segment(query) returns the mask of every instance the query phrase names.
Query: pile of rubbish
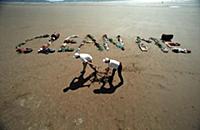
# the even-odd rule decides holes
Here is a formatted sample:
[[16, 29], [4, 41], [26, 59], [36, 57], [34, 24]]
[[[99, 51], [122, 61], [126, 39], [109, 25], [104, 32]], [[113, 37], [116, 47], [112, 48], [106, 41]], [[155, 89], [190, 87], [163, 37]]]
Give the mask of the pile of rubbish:
[[58, 50], [58, 52], [72, 52], [76, 49], [72, 48], [71, 48], [67, 45], [70, 44], [76, 44], [77, 42], [73, 39], [79, 38], [79, 36], [77, 35], [70, 35], [72, 36], [68, 36], [68, 37], [64, 39], [63, 43]]
[[31, 52], [34, 50], [31, 48], [27, 48], [21, 47], [26, 44], [30, 41], [32, 41], [36, 39], [47, 38], [49, 38], [51, 36], [47, 34], [43, 34], [45, 35], [41, 35], [28, 39], [27, 38], [24, 42], [20, 43], [16, 46], [16, 52], [21, 53], [22, 53], [26, 54]]
[[149, 49], [147, 44], [153, 43], [159, 48], [160, 48], [161, 51], [165, 53], [168, 53], [169, 51], [170, 50], [175, 53], [185, 53], [183, 54], [191, 53], [191, 50], [184, 48], [179, 47], [182, 45], [180, 43], [174, 42], [172, 40], [174, 36], [173, 34], [162, 34], [160, 39], [159, 39], [152, 37], [148, 38], [150, 39], [145, 39], [138, 36], [136, 38], [135, 43], [139, 45], [138, 46], [142, 52], [147, 52]]
[[39, 50], [38, 49], [38, 53], [42, 53], [46, 54], [55, 52], [55, 50], [48, 47], [61, 36], [60, 35], [60, 34], [56, 32], [51, 35], [47, 34], [41, 35], [28, 39], [27, 39], [23, 42], [17, 45], [16, 48], [16, 52], [21, 53], [22, 53], [26, 54], [31, 52], [34, 50], [31, 48], [27, 48], [21, 47], [31, 41], [35, 40], [36, 39], [46, 38], [50, 39], [48, 41], [48, 43], [43, 44]]
[[[77, 49], [73, 48], [70, 47], [70, 44], [76, 44], [78, 43], [76, 39], [81, 38], [77, 35], [73, 35], [66, 37], [58, 50], [58, 52], [74, 52], [80, 51], [80, 48], [85, 45], [85, 43], [90, 44], [90, 43], [94, 44], [95, 47], [100, 51], [105, 51], [103, 50], [109, 51], [109, 44], [111, 43], [122, 50], [125, 50], [124, 45], [124, 43], [120, 35], [117, 36], [115, 40], [111, 38], [109, 38], [107, 34], [104, 34], [102, 37], [103, 44], [100, 44], [97, 40], [94, 35], [90, 34], [87, 34], [84, 38], [80, 44]], [[31, 48], [29, 48], [21, 47], [31, 41], [36, 40], [34, 39], [48, 38], [48, 42], [44, 43], [38, 50], [38, 53], [49, 54], [49, 53], [53, 53], [57, 50], [50, 48], [50, 47], [54, 41], [55, 41], [60, 37], [60, 33], [56, 32], [54, 32], [54, 33], [50, 35], [48, 34], [41, 35], [28, 39], [21, 43], [16, 46], [16, 52], [21, 53], [28, 54], [26, 53], [30, 53], [34, 50]]]
[[[86, 44], [94, 44], [95, 47], [100, 51], [108, 51], [110, 50], [110, 46], [113, 45], [119, 49], [123, 51], [125, 50], [125, 45], [120, 35], [118, 35], [114, 38], [109, 37], [106, 33], [102, 37], [102, 44], [98, 42], [94, 35], [90, 34], [87, 34], [76, 49], [71, 47], [70, 48], [70, 44], [78, 44], [77, 38], [81, 38], [77, 35], [73, 35], [66, 37], [60, 47], [57, 51], [58, 52], [79, 52], [82, 46]], [[135, 42], [138, 46], [141, 51], [146, 53], [149, 49], [148, 45], [153, 43], [153, 44], [157, 46], [162, 52], [167, 53], [168, 53], [170, 49], [172, 52], [177, 53], [191, 53], [191, 50], [185, 48], [181, 48], [180, 45], [182, 44], [175, 42], [172, 41], [172, 40], [174, 36], [173, 34], [162, 34], [160, 39], [152, 37], [148, 39], [143, 38], [139, 36], [137, 36]], [[33, 37], [34, 38], [27, 39], [23, 42], [17, 45], [16, 48], [16, 52], [25, 54], [30, 53], [34, 50], [33, 49], [29, 47], [22, 47], [31, 41], [38, 39], [46, 38], [49, 40], [41, 46], [38, 50], [39, 51], [36, 52], [45, 54], [54, 53], [56, 50], [49, 47], [60, 37], [60, 33], [56, 32], [52, 33], [54, 34], [48, 35], [50, 34], [45, 34]]]

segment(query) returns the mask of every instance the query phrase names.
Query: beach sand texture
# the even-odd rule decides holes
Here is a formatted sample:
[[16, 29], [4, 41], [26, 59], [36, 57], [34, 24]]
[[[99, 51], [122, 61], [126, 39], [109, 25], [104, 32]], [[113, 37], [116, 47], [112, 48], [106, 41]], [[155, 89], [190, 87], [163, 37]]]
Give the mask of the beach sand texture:
[[[3, 130], [200, 130], [200, 124], [200, 50], [200, 8], [196, 7], [183, 7], [179, 8], [157, 7], [120, 6], [104, 5], [63, 5], [59, 4], [53, 5], [49, 4], [17, 5], [2, 5], [0, 7], [0, 44], [1, 48], [0, 53], [0, 129]], [[101, 36], [105, 33], [113, 37], [120, 34], [124, 40], [125, 46], [125, 51], [121, 51], [111, 44], [109, 52], [99, 52], [93, 45], [89, 44], [81, 48], [81, 52], [90, 53], [93, 57], [94, 63], [102, 68], [107, 66], [102, 63], [103, 57], [109, 57], [121, 61], [123, 65], [124, 84], [112, 92], [99, 94], [94, 93], [94, 90], [101, 88], [101, 84], [95, 83], [88, 87], [83, 87], [69, 91], [65, 93], [62, 90], [69, 86], [71, 81], [80, 74], [82, 67], [81, 61], [73, 59], [73, 53], [55, 53], [47, 55], [41, 54], [37, 54], [37, 49], [48, 40], [44, 39], [34, 40], [25, 46], [30, 47], [35, 51], [29, 54], [17, 54], [15, 51], [15, 46], [24, 40], [41, 34], [52, 33], [55, 31], [60, 32], [62, 36], [50, 47], [58, 49], [65, 37], [75, 33], [83, 38], [88, 33], [94, 34], [98, 40], [102, 42]], [[171, 33], [175, 35], [174, 40], [180, 42], [181, 46], [192, 50], [191, 54], [162, 53], [158, 47], [152, 44], [149, 45], [150, 50], [146, 53], [142, 53], [134, 41], [137, 35], [142, 36], [145, 38], [152, 37], [159, 38], [162, 33]], [[116, 74], [114, 81], [115, 86], [119, 80]], [[93, 71], [88, 67], [86, 77]], [[73, 48], [79, 45], [72, 45]]]

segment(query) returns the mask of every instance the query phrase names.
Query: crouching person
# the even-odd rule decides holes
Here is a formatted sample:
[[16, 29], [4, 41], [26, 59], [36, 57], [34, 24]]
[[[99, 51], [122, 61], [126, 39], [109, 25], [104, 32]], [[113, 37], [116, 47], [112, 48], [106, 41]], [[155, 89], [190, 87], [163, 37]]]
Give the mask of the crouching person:
[[108, 70], [112, 69], [112, 74], [109, 80], [109, 83], [112, 88], [113, 86], [113, 84], [112, 84], [114, 76], [116, 71], [118, 72], [118, 75], [120, 79], [120, 83], [118, 83], [122, 85], [124, 82], [122, 74], [122, 63], [116, 60], [107, 58], [104, 58], [103, 61], [104, 63], [108, 64], [108, 68], [105, 70], [110, 71]]
[[95, 67], [92, 63], [92, 56], [88, 54], [84, 53], [75, 53], [74, 56], [74, 58], [79, 59], [82, 61], [83, 67], [83, 71], [82, 69], [81, 73], [84, 74], [88, 63], [90, 67], [96, 72], [96, 68]]

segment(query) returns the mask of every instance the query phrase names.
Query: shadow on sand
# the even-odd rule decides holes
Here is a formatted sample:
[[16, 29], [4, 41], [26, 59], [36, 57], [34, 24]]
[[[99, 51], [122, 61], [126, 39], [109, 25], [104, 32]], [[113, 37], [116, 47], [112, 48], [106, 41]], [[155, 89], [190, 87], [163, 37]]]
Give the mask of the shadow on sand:
[[124, 84], [120, 82], [120, 83], [115, 86], [114, 86], [110, 84], [109, 83], [109, 88], [105, 88], [105, 86], [107, 82], [103, 82], [102, 87], [101, 85], [100, 89], [95, 89], [93, 92], [96, 94], [110, 94], [114, 93], [117, 89], [118, 88]]
[[[89, 88], [92, 83], [97, 82], [100, 84], [102, 84], [100, 88], [101, 89], [95, 89], [93, 92], [96, 94], [111, 94], [115, 92], [117, 88], [118, 88], [124, 84], [121, 82], [115, 86], [114, 87], [110, 81], [109, 83], [109, 78], [111, 77], [105, 76], [101, 76], [97, 74], [99, 72], [94, 72], [92, 73], [88, 76], [85, 79], [84, 77], [84, 73], [80, 74], [79, 76], [74, 78], [71, 82], [69, 86], [63, 89], [63, 92], [68, 92], [70, 90], [76, 90], [80, 88], [87, 87]], [[105, 86], [108, 82], [109, 86], [109, 88], [105, 88]], [[86, 82], [91, 81], [88, 83]]]
[[90, 80], [91, 82], [92, 77], [95, 77], [96, 73], [94, 72], [92, 73], [88, 76], [85, 78], [84, 77], [84, 73], [82, 73], [77, 77], [74, 78], [71, 82], [68, 88], [67, 86], [64, 90], [63, 88], [63, 92], [67, 92], [69, 90], [74, 90], [84, 87], [90, 87], [90, 86], [92, 82], [88, 83], [90, 84], [85, 84]]

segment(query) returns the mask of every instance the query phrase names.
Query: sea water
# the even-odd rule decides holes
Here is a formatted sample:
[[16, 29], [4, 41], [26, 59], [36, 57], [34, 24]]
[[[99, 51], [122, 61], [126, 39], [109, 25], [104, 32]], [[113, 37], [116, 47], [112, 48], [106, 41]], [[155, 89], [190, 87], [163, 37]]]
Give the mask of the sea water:
[[49, 1], [54, 2], [117, 2], [121, 3], [119, 2], [130, 3], [200, 3], [199, 0], [0, 0], [1, 3], [2, 1], [5, 2], [47, 2]]

